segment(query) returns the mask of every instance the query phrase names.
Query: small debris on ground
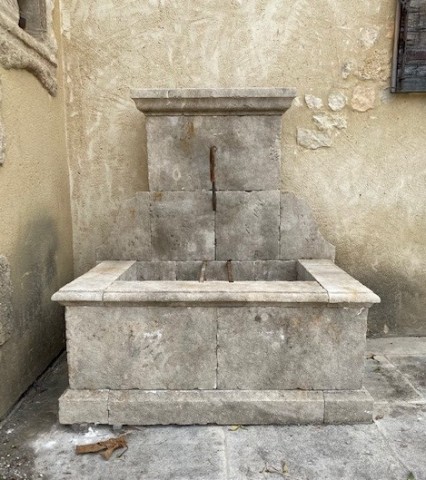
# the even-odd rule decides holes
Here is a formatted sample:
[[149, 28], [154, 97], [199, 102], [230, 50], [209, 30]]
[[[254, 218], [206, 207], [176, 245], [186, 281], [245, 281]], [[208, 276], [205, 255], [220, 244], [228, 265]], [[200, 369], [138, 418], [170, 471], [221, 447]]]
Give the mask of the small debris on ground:
[[288, 467], [285, 461], [281, 461], [281, 468], [277, 468], [272, 466], [268, 466], [265, 462], [265, 466], [264, 469], [259, 473], [263, 473], [276, 474], [282, 476], [283, 478], [289, 476], [289, 472]]
[[248, 428], [242, 425], [233, 425], [228, 428], [229, 431], [236, 431], [240, 429], [246, 429]]
[[76, 454], [99, 453], [105, 460], [109, 460], [114, 451], [118, 449], [126, 449], [118, 456], [120, 456], [128, 449], [127, 442], [124, 436], [119, 436], [121, 437], [112, 438], [94, 443], [76, 446]]

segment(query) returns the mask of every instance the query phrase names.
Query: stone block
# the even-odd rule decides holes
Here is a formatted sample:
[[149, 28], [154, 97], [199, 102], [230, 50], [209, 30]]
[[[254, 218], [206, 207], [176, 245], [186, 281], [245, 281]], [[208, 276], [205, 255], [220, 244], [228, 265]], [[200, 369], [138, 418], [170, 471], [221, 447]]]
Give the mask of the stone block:
[[105, 242], [96, 249], [97, 260], [149, 260], [151, 256], [150, 208], [150, 194], [147, 192], [139, 192], [134, 196], [121, 202], [119, 208], [111, 213], [111, 219], [108, 232]]
[[319, 231], [308, 204], [304, 200], [297, 198], [294, 194], [284, 191], [281, 195], [281, 212], [280, 235], [280, 258], [286, 260], [291, 260], [317, 258], [324, 258], [334, 260], [335, 254], [335, 247], [326, 240]]
[[217, 424], [221, 425], [240, 424], [296, 424], [323, 423], [324, 405], [322, 392], [282, 391], [231, 391], [205, 390], [203, 391], [133, 391], [111, 392], [109, 404], [110, 413], [109, 424], [159, 425], [176, 424], [180, 425], [203, 424]]
[[221, 260], [255, 260], [262, 259], [269, 260], [278, 258], [279, 250], [279, 236], [280, 196], [279, 191], [249, 192], [228, 192], [217, 192], [216, 231], [216, 259]]
[[305, 281], [301, 282], [287, 281], [236, 281], [232, 283], [221, 281], [181, 281], [174, 281], [116, 282], [105, 290], [102, 301], [108, 303], [119, 305], [124, 304], [170, 305], [176, 308], [194, 305], [207, 307], [214, 306], [220, 307], [232, 305], [247, 306], [251, 303], [257, 304], [300, 304], [327, 303], [328, 299], [327, 292], [316, 282]]
[[380, 302], [380, 298], [369, 289], [337, 266], [331, 260], [323, 259], [315, 260], [298, 260], [297, 266], [300, 278], [307, 280], [315, 279], [327, 292], [330, 303], [348, 303], [371, 304]]
[[374, 401], [370, 394], [365, 390], [355, 390], [353, 391], [330, 391], [324, 392], [324, 423], [329, 424], [372, 423], [373, 407]]
[[210, 148], [216, 145], [216, 186], [218, 190], [274, 190], [280, 188], [281, 136], [281, 116], [168, 116], [166, 117], [148, 117], [146, 121], [147, 133], [149, 181], [151, 191], [211, 190], [210, 171]]
[[332, 308], [325, 306], [304, 306], [300, 308], [266, 306], [262, 307], [239, 307], [218, 309], [218, 389], [275, 389], [330, 390], [339, 389], [356, 390], [362, 387], [367, 310], [357, 308]]
[[137, 262], [137, 280], [142, 281], [169, 281], [176, 280], [176, 262], [172, 261], [159, 261], [155, 262]]
[[211, 192], [156, 192], [151, 195], [151, 223], [153, 260], [195, 260], [214, 259], [214, 212], [212, 208]]
[[[233, 261], [230, 266], [231, 276], [235, 281], [251, 281], [256, 279], [256, 267], [254, 262], [249, 262]], [[225, 261], [208, 261], [204, 267], [204, 281], [229, 281], [227, 262]], [[201, 271], [203, 267], [203, 262], [179, 262], [177, 269], [177, 280], [185, 280], [200, 281]]]
[[[296, 280], [297, 276], [296, 261], [264, 260], [257, 261], [232, 261], [232, 274], [235, 281], [287, 281]], [[195, 281], [199, 280], [203, 262], [199, 261], [197, 262], [177, 262], [176, 268], [177, 270], [176, 280], [190, 280]], [[205, 267], [205, 280], [209, 281], [228, 281], [227, 265], [226, 261], [208, 261]]]
[[73, 390], [69, 389], [59, 398], [59, 423], [64, 424], [92, 423], [103, 424], [108, 424], [108, 398], [109, 392], [106, 390]]
[[247, 116], [254, 115], [281, 116], [290, 106], [296, 95], [296, 88], [273, 88], [251, 87], [249, 88], [208, 88], [204, 89], [188, 88], [166, 89], [131, 89], [131, 96], [139, 110], [147, 116], [175, 116], [192, 115]]
[[76, 306], [67, 308], [66, 323], [70, 388], [77, 389], [195, 389], [216, 388], [216, 309], [152, 307]]
[[255, 280], [280, 281], [292, 281], [297, 280], [297, 266], [296, 261], [267, 260], [266, 260], [255, 261], [255, 265], [256, 273]]

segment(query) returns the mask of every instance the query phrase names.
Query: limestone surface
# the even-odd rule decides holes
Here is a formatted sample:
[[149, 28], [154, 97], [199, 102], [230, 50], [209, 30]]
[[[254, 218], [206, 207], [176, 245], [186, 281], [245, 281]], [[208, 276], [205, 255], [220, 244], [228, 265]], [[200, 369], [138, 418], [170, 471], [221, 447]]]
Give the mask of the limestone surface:
[[168, 116], [166, 117], [148, 117], [146, 122], [148, 151], [148, 172], [151, 191], [211, 190], [210, 171], [210, 147], [217, 147], [215, 173], [217, 190], [265, 190], [278, 189], [280, 184], [280, 174], [281, 152], [280, 144], [281, 130], [281, 116]]
[[288, 192], [281, 193], [281, 212], [280, 235], [280, 259], [307, 259], [311, 258], [328, 259], [334, 260], [335, 252], [335, 247], [326, 240], [319, 231], [310, 209], [305, 201]]
[[109, 424], [116, 424], [163, 425], [172, 424], [186, 425], [197, 424], [241, 425], [254, 424], [309, 424], [322, 423], [324, 416], [324, 402], [322, 392], [282, 391], [222, 391], [199, 391], [190, 392], [168, 391], [154, 391], [148, 392], [136, 391], [111, 392], [109, 400]]
[[80, 306], [68, 308], [66, 317], [67, 327], [67, 345], [70, 386], [74, 389], [195, 389], [216, 388], [216, 314], [215, 309], [151, 307], [112, 307], [101, 308]]
[[150, 206], [150, 194], [147, 192], [139, 192], [134, 196], [124, 201], [113, 215], [115, 220], [104, 244], [97, 248], [97, 256], [98, 260], [147, 260], [151, 258]]
[[301, 146], [308, 149], [315, 150], [319, 148], [326, 147], [330, 147], [332, 144], [332, 139], [329, 133], [317, 131], [312, 129], [301, 128], [297, 128], [297, 143]]
[[268, 307], [224, 308], [218, 309], [218, 389], [279, 389], [326, 390], [342, 389], [355, 390], [361, 388], [364, 358], [366, 322], [367, 314], [363, 309], [356, 308], [338, 309], [321, 306], [298, 308]]
[[211, 194], [207, 192], [156, 192], [151, 194], [151, 212], [152, 258], [158, 260], [213, 260], [215, 256], [214, 233], [214, 213], [212, 206]]
[[324, 392], [324, 423], [331, 424], [371, 423], [372, 419], [374, 401], [371, 395], [365, 390], [359, 390], [355, 391], [334, 391]]
[[280, 196], [279, 191], [265, 191], [261, 192], [217, 192], [216, 228], [216, 259], [221, 260], [257, 260], [264, 259], [269, 260], [278, 259], [279, 251], [279, 238]]

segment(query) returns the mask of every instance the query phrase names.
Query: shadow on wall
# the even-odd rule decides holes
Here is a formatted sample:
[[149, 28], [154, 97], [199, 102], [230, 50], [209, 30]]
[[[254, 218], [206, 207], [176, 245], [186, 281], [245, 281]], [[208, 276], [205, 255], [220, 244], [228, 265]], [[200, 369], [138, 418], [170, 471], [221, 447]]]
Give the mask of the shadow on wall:
[[13, 330], [27, 337], [31, 350], [31, 355], [23, 361], [32, 362], [25, 367], [27, 372], [34, 372], [34, 376], [42, 371], [63, 346], [64, 340], [63, 314], [63, 310], [51, 301], [51, 296], [60, 286], [57, 261], [59, 244], [56, 224], [50, 216], [44, 215], [30, 221], [27, 225], [16, 245], [14, 262], [11, 266], [12, 289], [12, 300], [14, 313], [12, 324]]

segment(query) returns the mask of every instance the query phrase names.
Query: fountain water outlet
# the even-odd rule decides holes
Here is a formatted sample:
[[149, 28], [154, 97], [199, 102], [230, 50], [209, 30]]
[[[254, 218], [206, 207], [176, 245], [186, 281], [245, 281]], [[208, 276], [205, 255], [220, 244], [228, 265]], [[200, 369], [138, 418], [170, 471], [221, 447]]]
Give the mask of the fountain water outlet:
[[82, 423], [155, 425], [174, 424], [299, 424], [371, 422], [373, 401], [362, 385], [368, 308], [380, 298], [334, 264], [335, 248], [321, 236], [307, 204], [290, 192], [280, 191], [282, 117], [295, 96], [295, 90], [286, 88], [256, 89], [214, 89], [132, 90], [132, 97], [146, 120], [150, 192], [139, 192], [121, 206], [107, 242], [97, 249], [100, 264], [58, 291], [52, 299], [66, 306], [66, 322], [69, 388], [60, 399], [59, 421], [64, 424]]

